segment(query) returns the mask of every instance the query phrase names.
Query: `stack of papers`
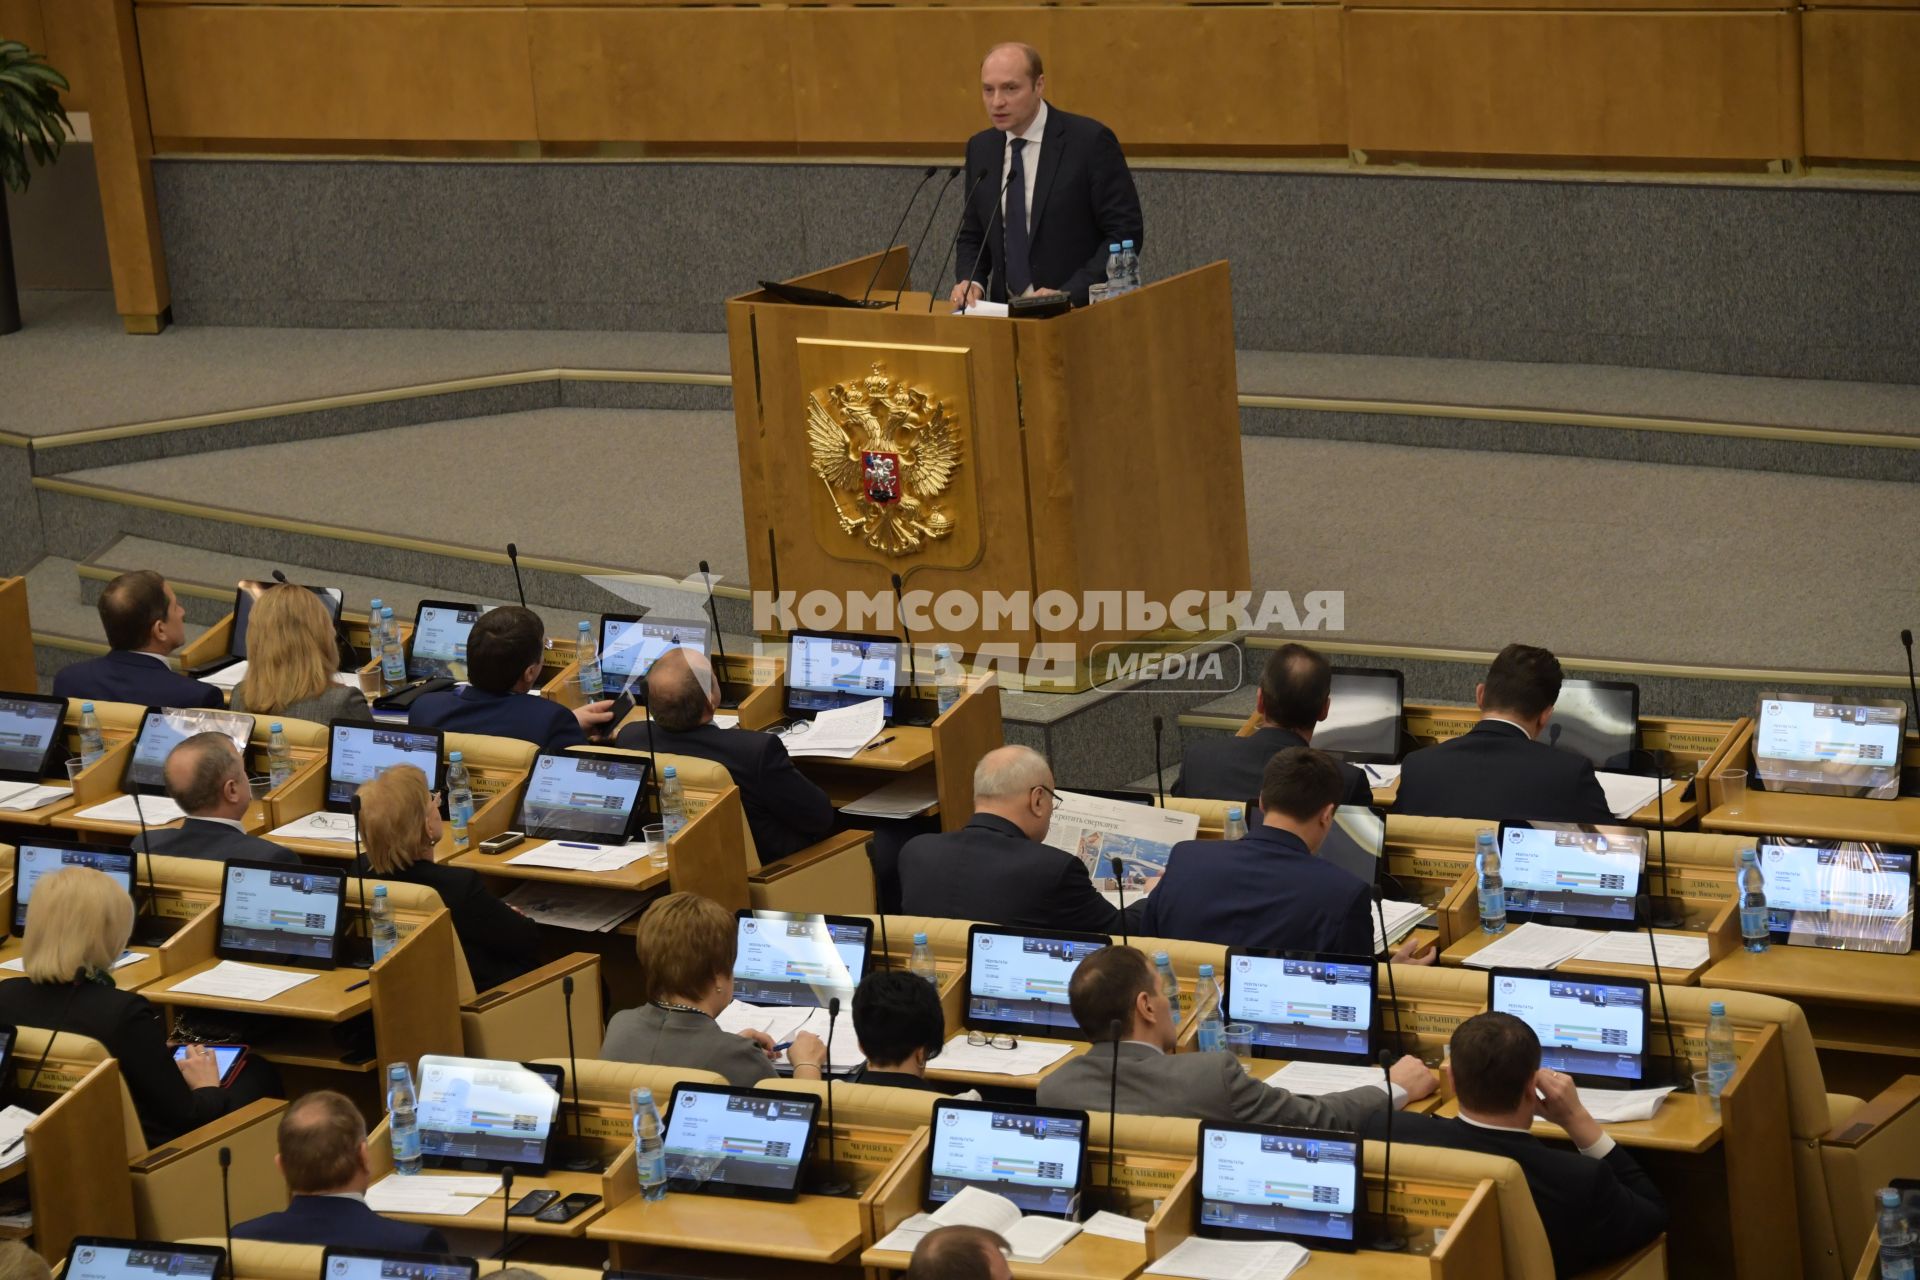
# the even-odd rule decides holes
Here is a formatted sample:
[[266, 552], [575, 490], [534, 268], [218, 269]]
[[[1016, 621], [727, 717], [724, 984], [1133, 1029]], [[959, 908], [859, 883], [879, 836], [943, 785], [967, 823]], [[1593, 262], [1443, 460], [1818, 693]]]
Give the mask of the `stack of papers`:
[[[730, 1003], [715, 1020], [729, 1034], [751, 1029], [766, 1033], [777, 1044], [790, 1042], [802, 1031], [809, 1032], [823, 1040], [827, 1039], [830, 1020], [826, 1008], [804, 1006], [756, 1006], [736, 1000]], [[864, 1063], [865, 1057], [861, 1050], [849, 1016], [842, 1016], [833, 1028], [832, 1038], [828, 1045], [830, 1064], [836, 1075], [842, 1074]]]
[[1292, 1093], [1305, 1096], [1318, 1096], [1369, 1086], [1384, 1090], [1386, 1085], [1385, 1073], [1381, 1068], [1299, 1061], [1288, 1063], [1264, 1081], [1268, 1087], [1283, 1088]]
[[190, 994], [262, 1003], [314, 979], [318, 974], [270, 968], [223, 960], [203, 972], [175, 984], [171, 989], [175, 994]]
[[618, 871], [646, 856], [646, 845], [611, 845], [550, 841], [509, 859], [510, 863], [584, 872]]
[[[1637, 775], [1596, 771], [1596, 776], [1606, 797], [1609, 808], [1616, 818], [1625, 819], [1655, 802], [1657, 779]], [[1667, 804], [1672, 805], [1678, 802], [1674, 793], [1685, 788], [1687, 779], [1667, 782]]]
[[840, 807], [841, 813], [884, 819], [907, 819], [923, 813], [938, 803], [936, 782], [929, 773], [908, 774]]
[[1308, 1250], [1289, 1242], [1222, 1241], [1190, 1236], [1164, 1256], [1146, 1267], [1145, 1274], [1184, 1277], [1188, 1280], [1282, 1280], [1309, 1260]]
[[540, 924], [586, 932], [608, 933], [643, 907], [646, 901], [634, 894], [602, 890], [568, 884], [545, 884], [528, 881], [503, 898], [504, 902]]
[[969, 1046], [965, 1033], [961, 1033], [948, 1041], [932, 1065], [944, 1070], [1013, 1076], [1031, 1075], [1043, 1070], [1069, 1054], [1073, 1046], [1057, 1041], [1032, 1041], [1022, 1038], [1013, 1049], [996, 1049], [989, 1046]]
[[[1652, 967], [1653, 951], [1646, 932], [1604, 932], [1577, 954], [1577, 958], [1591, 961]], [[1710, 960], [1709, 942], [1703, 934], [1656, 933], [1659, 965], [1666, 973], [1683, 973], [1704, 965]]]
[[140, 795], [137, 806], [134, 796], [124, 794], [79, 812], [72, 816], [99, 821], [110, 821], [137, 825], [143, 821], [148, 827], [163, 825], [185, 817], [185, 812], [167, 796]]
[[1146, 1226], [1145, 1222], [1103, 1210], [1097, 1212], [1082, 1225], [1084, 1234], [1093, 1235], [1135, 1243], [1145, 1244]]
[[819, 713], [811, 722], [801, 721], [780, 735], [790, 757], [799, 758], [806, 757], [851, 759], [879, 735], [884, 726], [884, 701], [875, 698]]
[[7, 1105], [0, 1113], [0, 1169], [9, 1166], [26, 1157], [25, 1142], [21, 1140], [28, 1125], [38, 1118], [37, 1114], [15, 1105]]
[[[145, 954], [129, 950], [125, 951], [110, 964], [110, 969], [117, 969], [140, 961], [147, 958]], [[19, 956], [0, 963], [0, 969], [24, 973], [24, 956]]]
[[71, 795], [70, 786], [26, 783], [0, 783], [0, 810], [17, 811], [31, 811], [67, 798]]
[[437, 1176], [416, 1174], [410, 1176], [390, 1175], [368, 1188], [365, 1199], [368, 1207], [381, 1214], [465, 1216], [502, 1190], [499, 1176]]
[[1402, 766], [1397, 764], [1363, 764], [1359, 766], [1366, 775], [1369, 782], [1375, 788], [1387, 788], [1397, 781], [1400, 775]]
[[[1385, 900], [1380, 903], [1380, 912], [1375, 914], [1373, 922], [1374, 950], [1377, 954], [1396, 945], [1418, 926], [1433, 916], [1434, 912], [1422, 904]], [[1379, 917], [1384, 914], [1388, 933], [1383, 937], [1380, 932]]]
[[1604, 1124], [1647, 1120], [1653, 1116], [1673, 1087], [1626, 1090], [1576, 1088], [1582, 1104], [1596, 1121]]
[[931, 1214], [917, 1214], [904, 1221], [874, 1247], [911, 1253], [921, 1237], [939, 1226], [977, 1226], [997, 1233], [1010, 1245], [1015, 1261], [1042, 1263], [1082, 1231], [1080, 1224], [1048, 1217], [1024, 1216], [1010, 1199], [969, 1185]]
[[1491, 944], [1465, 958], [1464, 964], [1471, 967], [1492, 968], [1554, 969], [1586, 948], [1600, 935], [1593, 931], [1540, 924], [1529, 922], [1510, 929]]
[[269, 837], [281, 837], [338, 842], [352, 844], [356, 838], [356, 824], [353, 815], [318, 811], [295, 819], [269, 833]]

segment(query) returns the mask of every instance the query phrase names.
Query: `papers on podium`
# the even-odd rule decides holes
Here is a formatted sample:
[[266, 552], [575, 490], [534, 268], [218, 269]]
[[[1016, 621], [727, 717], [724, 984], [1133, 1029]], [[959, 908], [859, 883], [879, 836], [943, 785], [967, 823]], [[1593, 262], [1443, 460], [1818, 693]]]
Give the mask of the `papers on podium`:
[[[1656, 779], [1629, 774], [1597, 771], [1595, 775], [1603, 790], [1610, 810], [1616, 818], [1625, 819], [1654, 802], [1656, 795]], [[1669, 803], [1677, 803], [1673, 793], [1684, 788], [1687, 784], [1685, 779], [1669, 782], [1666, 789]]]
[[299, 838], [353, 844], [356, 837], [356, 822], [353, 815], [317, 811], [293, 820], [270, 832], [269, 837]]
[[646, 903], [637, 895], [596, 889], [570, 884], [552, 884], [527, 881], [503, 898], [504, 902], [538, 923], [584, 932], [609, 932], [642, 908]]
[[[815, 1006], [757, 1006], [734, 1000], [715, 1019], [722, 1030], [735, 1034], [748, 1029], [758, 1030], [770, 1036], [776, 1044], [791, 1042], [799, 1032], [807, 1031], [826, 1041], [830, 1022], [827, 1009]], [[828, 1046], [831, 1067], [837, 1076], [866, 1062], [847, 1010], [843, 1008]]]
[[[1652, 948], [1644, 932], [1601, 932], [1584, 948], [1576, 954], [1576, 958], [1592, 961], [1652, 967]], [[1666, 973], [1683, 973], [1706, 964], [1710, 958], [1709, 942], [1704, 935], [1656, 933], [1659, 964]]]
[[185, 812], [168, 797], [147, 795], [141, 796], [137, 808], [134, 796], [123, 794], [109, 801], [93, 806], [74, 815], [74, 817], [139, 825], [143, 816], [146, 826], [158, 826], [186, 817]]
[[[1578, 1097], [1593, 1119], [1603, 1124], [1650, 1120], [1674, 1087], [1663, 1087], [1634, 1090], [1617, 1090], [1594, 1088], [1576, 1088]], [[1537, 1118], [1535, 1124], [1543, 1122]]]
[[931, 774], [920, 773], [905, 775], [839, 808], [845, 814], [883, 819], [908, 819], [924, 813], [938, 803], [937, 785]]
[[1129, 877], [1129, 900], [1134, 895], [1131, 886], [1162, 875], [1173, 844], [1196, 838], [1200, 819], [1197, 814], [1061, 790], [1044, 843], [1075, 855], [1088, 869], [1096, 884], [1111, 877], [1110, 857], [1119, 856]]
[[885, 722], [883, 699], [873, 698], [846, 706], [820, 712], [811, 722], [801, 720], [780, 736], [791, 758], [807, 757], [852, 759], [880, 734]]
[[316, 973], [276, 969], [223, 960], [206, 970], [176, 984], [171, 990], [179, 994], [189, 994], [253, 1002], [265, 1002], [316, 977]]
[[646, 845], [609, 845], [550, 841], [511, 858], [509, 862], [515, 864], [585, 872], [618, 871], [647, 855]]
[[876, 1244], [876, 1248], [910, 1253], [924, 1235], [936, 1228], [947, 1226], [975, 1226], [998, 1233], [1010, 1246], [1015, 1260], [1041, 1264], [1082, 1231], [1080, 1224], [1060, 1219], [1023, 1215], [1018, 1207], [1008, 1198], [969, 1185], [931, 1214], [914, 1214]]
[[[144, 953], [128, 950], [123, 952], [110, 964], [110, 969], [116, 970], [147, 958]], [[18, 956], [0, 963], [0, 969], [16, 972], [24, 972], [24, 956]]]
[[1364, 764], [1360, 765], [1371, 787], [1387, 788], [1397, 781], [1401, 773], [1402, 766], [1398, 764]]
[[1102, 1210], [1097, 1212], [1083, 1224], [1083, 1233], [1134, 1243], [1145, 1244], [1147, 1223], [1108, 1211]]
[[1495, 941], [1464, 959], [1463, 963], [1469, 967], [1495, 968], [1553, 969], [1583, 950], [1599, 935], [1593, 931], [1527, 922], [1510, 929]]
[[71, 787], [64, 785], [5, 783], [0, 785], [0, 810], [21, 812], [34, 810], [67, 798], [71, 795]]
[[[1399, 943], [1407, 934], [1434, 915], [1432, 910], [1417, 903], [1383, 900], [1380, 905], [1382, 911], [1374, 915], [1372, 925], [1375, 952], [1379, 953]], [[1387, 934], [1383, 939], [1380, 931], [1379, 914], [1385, 915]]]
[[398, 1175], [391, 1174], [368, 1188], [365, 1198], [368, 1207], [382, 1214], [465, 1216], [502, 1190], [500, 1177]]
[[38, 1114], [9, 1103], [0, 1113], [0, 1168], [7, 1167], [25, 1158], [26, 1151], [23, 1139], [26, 1127], [38, 1118]]
[[1071, 1053], [1071, 1045], [1056, 1041], [1030, 1041], [1022, 1038], [1013, 1049], [996, 1049], [989, 1046], [971, 1046], [963, 1032], [949, 1040], [933, 1064], [946, 1070], [1013, 1076], [1032, 1075], [1046, 1068]]
[[1290, 1242], [1223, 1241], [1190, 1236], [1161, 1258], [1148, 1265], [1144, 1274], [1183, 1277], [1187, 1280], [1282, 1280], [1308, 1261], [1310, 1256], [1306, 1249]]
[[1301, 1096], [1319, 1096], [1369, 1086], [1385, 1090], [1386, 1085], [1385, 1072], [1378, 1067], [1297, 1061], [1288, 1063], [1265, 1080], [1267, 1087], [1282, 1088]]

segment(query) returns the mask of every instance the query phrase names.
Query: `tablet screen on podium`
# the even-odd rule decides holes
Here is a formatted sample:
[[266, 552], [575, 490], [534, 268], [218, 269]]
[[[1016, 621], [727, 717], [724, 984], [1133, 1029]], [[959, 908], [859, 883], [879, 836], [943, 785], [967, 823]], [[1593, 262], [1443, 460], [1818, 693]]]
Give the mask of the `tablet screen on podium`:
[[1313, 746], [1352, 762], [1391, 763], [1400, 759], [1403, 712], [1403, 677], [1399, 671], [1364, 668], [1334, 667], [1333, 671], [1328, 716], [1314, 728]]
[[892, 718], [900, 673], [901, 647], [897, 639], [848, 634], [795, 632], [790, 637], [786, 674], [788, 714], [810, 718], [817, 713], [879, 697], [883, 699], [883, 715]]
[[601, 844], [625, 844], [631, 836], [639, 815], [645, 811], [638, 805], [648, 777], [648, 760], [585, 755], [579, 756], [541, 752], [530, 770], [517, 825], [528, 837], [549, 840], [569, 840]]
[[331, 722], [326, 807], [331, 812], [351, 812], [352, 801], [360, 786], [393, 765], [408, 764], [419, 768], [427, 778], [430, 789], [438, 793], [444, 789], [443, 734], [441, 730], [372, 725], [352, 721], [338, 720]]
[[969, 1028], [1081, 1039], [1087, 1038], [1073, 1017], [1067, 991], [1074, 971], [1083, 958], [1111, 944], [1110, 937], [1093, 934], [1020, 932], [975, 923], [969, 933], [966, 1024]]
[[1248, 1023], [1254, 1028], [1253, 1044], [1255, 1057], [1370, 1065], [1375, 1054], [1376, 967], [1372, 958], [1229, 948], [1226, 964], [1226, 998], [1229, 1021]]
[[1216, 1239], [1287, 1239], [1309, 1247], [1347, 1251], [1355, 1247], [1355, 1222], [1360, 1206], [1360, 1146], [1355, 1133], [1263, 1126], [1204, 1123], [1199, 1138], [1200, 1169], [1195, 1224], [1197, 1234]]
[[474, 1259], [461, 1256], [347, 1249], [330, 1246], [324, 1251], [320, 1280], [477, 1280], [478, 1264]]
[[750, 1004], [823, 1007], [836, 995], [850, 1005], [853, 994], [866, 973], [873, 925], [865, 918], [740, 909], [737, 914], [737, 951], [733, 971], [736, 999]]
[[680, 648], [704, 655], [709, 651], [708, 627], [704, 622], [609, 614], [601, 617], [600, 661], [604, 685], [610, 696], [642, 686], [651, 665], [670, 649]]
[[183, 740], [204, 732], [216, 732], [228, 736], [243, 759], [256, 721], [252, 715], [204, 709], [170, 709], [148, 708], [122, 778], [122, 790], [131, 794], [154, 795], [166, 793], [164, 768], [167, 757]]
[[445, 1169], [544, 1169], [551, 1135], [561, 1104], [561, 1073], [558, 1068], [530, 1067], [517, 1062], [425, 1054], [420, 1060], [419, 1123], [422, 1155], [429, 1167]]
[[345, 927], [344, 898], [346, 871], [229, 860], [225, 865], [216, 952], [221, 958], [322, 969], [335, 968]]
[[485, 611], [474, 603], [424, 600], [418, 603], [408, 654], [407, 671], [410, 679], [445, 678], [465, 681], [466, 673], [460, 651], [473, 627]]
[[63, 722], [68, 700], [30, 694], [0, 693], [0, 781], [36, 782], [45, 777], [57, 776], [63, 762], [64, 735]]
[[1767, 900], [1769, 930], [1776, 939], [1790, 945], [1830, 949], [1904, 954], [1912, 950], [1916, 855], [1912, 847], [1771, 836], [1761, 838], [1758, 849]]
[[1633, 772], [1633, 755], [1638, 743], [1639, 687], [1630, 683], [1568, 679], [1563, 682], [1553, 713], [1540, 740], [1551, 746], [1587, 759], [1596, 769], [1619, 772]]
[[1076, 1217], [1087, 1171], [1088, 1113], [1005, 1103], [942, 1099], [934, 1104], [925, 1205], [934, 1210], [970, 1186], [1007, 1197], [1025, 1213], [1071, 1219]]
[[133, 888], [135, 853], [107, 846], [52, 842], [41, 840], [23, 840], [18, 849], [12, 930], [15, 936], [24, 937], [29, 911], [29, 903], [37, 882], [45, 875], [70, 867], [85, 867], [104, 872], [131, 896]]
[[71, 1241], [63, 1274], [66, 1280], [215, 1280], [224, 1270], [226, 1255], [223, 1249], [213, 1246], [199, 1246], [79, 1235]]
[[1647, 846], [1646, 832], [1630, 827], [1545, 822], [1501, 823], [1499, 831], [1501, 865], [1508, 914], [1527, 920], [1595, 927], [1632, 928], [1639, 919], [1638, 900]]
[[674, 1087], [664, 1146], [669, 1190], [789, 1201], [796, 1195], [820, 1104], [813, 1096], [731, 1087], [684, 1084]]
[[1514, 1015], [1530, 1025], [1541, 1043], [1541, 1067], [1570, 1074], [1578, 1084], [1605, 1087], [1630, 1086], [1642, 1079], [1650, 1024], [1649, 987], [1645, 979], [1584, 979], [1537, 971], [1493, 969], [1489, 976], [1489, 1009]]
[[1805, 696], [1765, 693], [1760, 698], [1753, 737], [1755, 778], [1767, 790], [1881, 799], [1898, 797], [1907, 703], [1895, 700], [1843, 703]]

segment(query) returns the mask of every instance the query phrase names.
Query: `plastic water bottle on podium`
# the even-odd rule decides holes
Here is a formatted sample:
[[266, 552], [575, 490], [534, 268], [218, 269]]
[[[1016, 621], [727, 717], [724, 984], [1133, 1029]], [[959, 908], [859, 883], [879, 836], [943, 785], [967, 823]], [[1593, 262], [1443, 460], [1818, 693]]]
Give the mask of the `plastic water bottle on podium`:
[[1141, 283], [1139, 257], [1133, 240], [1127, 239], [1122, 242], [1121, 249], [1124, 289], [1130, 291], [1140, 288]]
[[1178, 1026], [1181, 1019], [1181, 1001], [1178, 981], [1172, 966], [1169, 953], [1161, 949], [1154, 954], [1154, 962], [1162, 989], [1169, 1001], [1174, 1025]]
[[959, 700], [964, 690], [964, 675], [950, 645], [943, 644], [936, 647], [934, 656], [936, 689], [937, 714], [943, 715]]
[[387, 1098], [390, 1133], [395, 1174], [410, 1175], [419, 1173], [423, 1165], [418, 1120], [417, 1095], [409, 1067], [403, 1062], [395, 1062], [389, 1068]]
[[1736, 882], [1741, 933], [1746, 950], [1756, 953], [1765, 952], [1770, 948], [1767, 903], [1764, 887], [1764, 878], [1754, 849], [1745, 849], [1740, 852]]
[[374, 896], [369, 912], [370, 917], [368, 926], [373, 962], [377, 964], [397, 945], [398, 939], [397, 923], [393, 914], [386, 884], [377, 884], [374, 889]]
[[925, 932], [916, 932], [913, 936], [913, 947], [909, 964], [910, 973], [914, 976], [921, 978], [937, 988], [938, 984], [938, 973], [936, 963]]
[[675, 837], [687, 824], [686, 804], [683, 785], [677, 774], [675, 766], [667, 765], [663, 770], [659, 796], [661, 809], [661, 820], [669, 839]]
[[92, 702], [82, 702], [79, 729], [80, 757], [85, 765], [90, 766], [104, 755], [105, 750], [103, 733]]
[[460, 751], [450, 752], [447, 778], [448, 796], [448, 817], [454, 843], [457, 848], [466, 848], [469, 842], [469, 827], [475, 806], [470, 774]]
[[602, 698], [603, 686], [602, 671], [590, 622], [583, 620], [578, 624], [578, 680], [582, 695], [588, 703]]
[[382, 613], [384, 606], [382, 598], [374, 597], [370, 602], [368, 626], [370, 642], [369, 651], [371, 659], [378, 660], [383, 650], [382, 642], [384, 634], [382, 619]]
[[1224, 822], [1222, 840], [1237, 840], [1247, 836], [1247, 828], [1242, 807], [1236, 805], [1228, 808]]
[[281, 723], [275, 722], [270, 725], [269, 759], [269, 774], [271, 787], [277, 789], [290, 779], [294, 771], [290, 749]]
[[1710, 1095], [1717, 1100], [1736, 1070], [1738, 1062], [1732, 1026], [1723, 1001], [1713, 1001], [1710, 1005], [1710, 1014], [1706, 1030], [1706, 1052]]
[[1879, 1275], [1882, 1280], [1916, 1280], [1916, 1249], [1914, 1233], [1904, 1209], [1901, 1192], [1893, 1188], [1884, 1188], [1877, 1192], [1879, 1255]]
[[1215, 977], [1213, 964], [1204, 963], [1199, 966], [1197, 987], [1194, 998], [1195, 1007], [1200, 1020], [1197, 1032], [1197, 1048], [1201, 1053], [1225, 1049], [1224, 1018], [1224, 995]]
[[391, 609], [383, 606], [381, 616], [383, 631], [381, 643], [382, 678], [391, 689], [405, 683], [407, 676], [405, 653]]
[[1125, 291], [1126, 283], [1124, 260], [1121, 245], [1113, 242], [1109, 247], [1109, 254], [1106, 270], [1106, 283], [1108, 287], [1107, 297], [1114, 297]]
[[661, 1200], [667, 1192], [667, 1182], [663, 1127], [650, 1088], [637, 1086], [631, 1092], [632, 1128], [635, 1147], [637, 1176], [644, 1199], [651, 1201]]
[[1475, 864], [1481, 926], [1484, 933], [1495, 934], [1503, 932], [1506, 926], [1506, 907], [1499, 852], [1492, 833], [1482, 831], [1476, 838]]

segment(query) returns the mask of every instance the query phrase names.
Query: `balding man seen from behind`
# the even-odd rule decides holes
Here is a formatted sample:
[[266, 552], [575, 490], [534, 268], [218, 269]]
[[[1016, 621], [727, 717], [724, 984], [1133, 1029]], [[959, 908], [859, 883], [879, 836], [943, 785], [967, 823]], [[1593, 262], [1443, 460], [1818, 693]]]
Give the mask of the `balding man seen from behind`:
[[188, 815], [178, 828], [152, 830], [134, 846], [164, 856], [196, 858], [219, 861], [237, 860], [301, 865], [301, 859], [289, 849], [246, 832], [243, 823], [253, 799], [245, 766], [231, 739], [219, 732], [202, 732], [184, 739], [171, 750], [162, 768], [168, 796]]
[[1013, 1280], [1009, 1263], [1010, 1249], [1003, 1237], [985, 1228], [963, 1225], [938, 1227], [926, 1235], [916, 1244], [904, 1280]]
[[[974, 814], [964, 829], [920, 836], [908, 842], [900, 854], [902, 909], [905, 914], [981, 921], [1014, 928], [1112, 933], [1123, 930], [1122, 913], [1095, 889], [1086, 866], [1072, 853], [1043, 844], [1057, 801], [1051, 769], [1042, 755], [1025, 746], [1003, 746], [984, 755], [974, 773]], [[1127, 919], [1131, 921], [1136, 908], [1129, 906]]]

